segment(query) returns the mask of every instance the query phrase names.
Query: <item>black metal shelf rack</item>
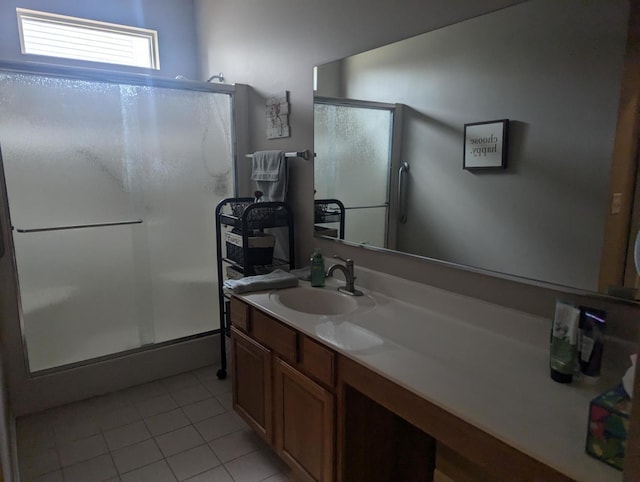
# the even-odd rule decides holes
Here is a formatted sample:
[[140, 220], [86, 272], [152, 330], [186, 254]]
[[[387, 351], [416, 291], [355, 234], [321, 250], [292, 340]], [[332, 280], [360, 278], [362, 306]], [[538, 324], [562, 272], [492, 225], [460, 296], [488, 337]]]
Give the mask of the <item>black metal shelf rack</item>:
[[[295, 254], [293, 220], [293, 215], [289, 205], [283, 202], [254, 202], [254, 198], [247, 197], [225, 198], [217, 204], [215, 212], [217, 249], [218, 290], [221, 331], [220, 343], [221, 357], [221, 366], [217, 373], [219, 380], [227, 377], [226, 346], [226, 337], [230, 335], [229, 301], [231, 296], [224, 291], [225, 265], [231, 266], [243, 276], [267, 273], [279, 267], [295, 268]], [[287, 228], [288, 240], [288, 259], [280, 259], [274, 258], [270, 264], [264, 265], [252, 264], [247, 262], [241, 263], [227, 256], [225, 239], [223, 236], [226, 231], [231, 231], [242, 236], [242, 260], [247, 261], [251, 259], [250, 253], [249, 238], [258, 232], [262, 233], [268, 228]]]
[[[314, 226], [320, 229], [322, 224], [335, 223], [339, 223], [338, 234], [338, 239], [344, 239], [345, 225], [345, 206], [339, 199], [318, 199], [314, 201]], [[316, 234], [322, 234], [321, 231]]]

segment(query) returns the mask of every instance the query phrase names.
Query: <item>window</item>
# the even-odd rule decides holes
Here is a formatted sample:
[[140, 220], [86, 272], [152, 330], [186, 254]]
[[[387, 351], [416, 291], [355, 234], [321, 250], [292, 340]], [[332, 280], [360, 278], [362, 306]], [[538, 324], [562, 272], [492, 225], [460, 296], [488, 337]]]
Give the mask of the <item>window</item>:
[[154, 69], [159, 69], [157, 31], [139, 28], [25, 9], [17, 8], [18, 23], [19, 27], [22, 53], [88, 61], [100, 62]]

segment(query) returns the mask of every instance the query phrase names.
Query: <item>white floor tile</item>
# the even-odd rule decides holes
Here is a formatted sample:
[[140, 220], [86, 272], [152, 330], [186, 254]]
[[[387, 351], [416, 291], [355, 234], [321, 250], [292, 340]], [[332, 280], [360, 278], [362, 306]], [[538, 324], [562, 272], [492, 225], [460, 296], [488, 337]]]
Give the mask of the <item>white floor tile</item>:
[[217, 379], [217, 375], [218, 367], [210, 365], [190, 372], [197, 377], [200, 381], [204, 380], [208, 380]]
[[162, 460], [127, 473], [123, 474], [121, 478], [122, 482], [174, 482], [177, 480], [172, 471], [169, 467], [166, 461]]
[[204, 400], [181, 407], [186, 415], [192, 423], [197, 422], [223, 413], [226, 411], [216, 398], [211, 397]]
[[168, 393], [165, 387], [158, 381], [148, 383], [128, 388], [116, 393], [120, 396], [123, 396], [131, 402], [134, 403], [143, 401], [151, 398], [155, 398]]
[[61, 468], [57, 450], [45, 448], [29, 455], [20, 456], [19, 463], [21, 478], [27, 480], [57, 470]]
[[96, 420], [93, 417], [85, 416], [84, 417], [62, 422], [62, 421], [57, 422], [54, 429], [56, 441], [58, 445], [64, 444], [70, 442], [91, 436], [100, 433], [100, 428]]
[[233, 460], [225, 465], [235, 482], [259, 482], [269, 477], [281, 473], [284, 467], [282, 463], [280, 463], [272, 453], [265, 451], [261, 451], [251, 453]]
[[211, 396], [209, 392], [198, 382], [197, 384], [188, 387], [178, 391], [172, 392], [172, 396], [179, 405], [183, 406], [207, 399]]
[[199, 384], [199, 380], [194, 374], [190, 372], [186, 372], [181, 374], [166, 378], [161, 380], [161, 382], [168, 391], [173, 393], [174, 392], [182, 390], [191, 386]]
[[194, 425], [204, 439], [208, 442], [228, 434], [241, 430], [245, 427], [234, 414], [228, 412], [196, 423]]
[[108, 452], [108, 449], [102, 434], [98, 434], [71, 442], [58, 447], [61, 466], [65, 467], [87, 460], [91, 459]]
[[226, 469], [222, 466], [218, 467], [188, 479], [186, 479], [186, 482], [234, 482], [232, 478]]
[[202, 445], [197, 447], [167, 458], [167, 461], [180, 482], [181, 481], [207, 471], [220, 465], [220, 462], [210, 448], [206, 445]]
[[228, 462], [234, 459], [258, 450], [264, 450], [266, 446], [253, 431], [240, 431], [216, 439], [210, 442], [209, 445], [220, 460], [224, 463]]
[[142, 419], [141, 415], [133, 405], [126, 405], [113, 409], [104, 411], [103, 413], [97, 416], [97, 421], [100, 428], [104, 431], [110, 430], [116, 428], [133, 423]]
[[64, 482], [62, 473], [61, 469], [57, 471], [49, 473], [35, 478], [33, 479], [29, 479], [33, 482]]
[[89, 400], [80, 400], [82, 401], [73, 402], [62, 406], [56, 407], [50, 410], [51, 414], [53, 418], [52, 422], [55, 426], [57, 424], [64, 425], [75, 420], [87, 418], [92, 418], [96, 413], [96, 409]]
[[183, 451], [202, 445], [205, 442], [195, 428], [191, 424], [189, 426], [161, 435], [156, 438], [157, 443], [165, 457], [171, 456]]
[[52, 429], [47, 422], [46, 424], [27, 426], [29, 427], [17, 425], [16, 434], [18, 449], [18, 453], [25, 456], [32, 456], [41, 451], [57, 447], [53, 429]]
[[116, 392], [94, 397], [89, 400], [91, 404], [95, 409], [97, 414], [114, 411], [127, 405], [130, 405], [131, 403], [129, 399], [121, 395], [120, 392]]
[[201, 382], [205, 387], [212, 395], [216, 395], [224, 393], [231, 392], [232, 389], [231, 380], [228, 378], [224, 380], [219, 380], [216, 378], [211, 378], [207, 379], [201, 379]]
[[51, 423], [51, 416], [46, 412], [40, 412], [40, 413], [16, 419], [16, 435], [18, 443], [22, 443], [25, 447], [40, 448], [54, 448], [56, 444], [53, 429]]
[[283, 473], [279, 473], [268, 478], [261, 482], [294, 482], [294, 480]]
[[230, 392], [225, 392], [227, 393], [222, 393], [215, 396], [215, 397], [226, 410], [231, 411], [233, 410], [233, 406], [232, 393]]
[[135, 404], [138, 411], [143, 418], [149, 417], [172, 410], [178, 407], [177, 403], [175, 401], [168, 393], [160, 396], [142, 401]]
[[68, 467], [63, 468], [63, 473], [65, 482], [99, 482], [117, 476], [117, 471], [113, 463], [110, 455], [106, 454]]
[[154, 440], [150, 439], [112, 452], [112, 456], [117, 469], [120, 474], [125, 473], [163, 459], [163, 456]]
[[104, 432], [104, 436], [107, 444], [111, 451], [146, 440], [151, 438], [152, 436], [144, 422], [140, 421], [119, 428]]
[[149, 430], [153, 436], [156, 436], [173, 431], [191, 424], [189, 420], [180, 408], [164, 413], [145, 419], [145, 422]]
[[231, 380], [217, 380], [217, 367], [210, 366], [190, 372], [60, 407], [18, 419], [16, 423], [19, 462], [22, 479], [39, 482], [89, 482], [96, 481], [119, 482], [158, 482], [184, 480], [195, 482], [227, 482], [257, 480], [273, 482], [289, 482], [284, 466], [255, 434], [248, 432], [248, 425], [231, 408]]

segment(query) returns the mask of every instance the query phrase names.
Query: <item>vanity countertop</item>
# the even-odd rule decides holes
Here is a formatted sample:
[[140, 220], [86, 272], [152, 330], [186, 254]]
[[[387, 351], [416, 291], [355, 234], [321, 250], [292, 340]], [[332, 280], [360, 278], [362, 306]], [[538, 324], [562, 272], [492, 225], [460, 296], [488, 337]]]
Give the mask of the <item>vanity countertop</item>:
[[[550, 320], [424, 285], [367, 270], [358, 270], [366, 296], [375, 302], [373, 307], [366, 299], [363, 308], [346, 315], [324, 316], [293, 311], [278, 303], [274, 292], [257, 292], [239, 295], [241, 299], [385, 377], [474, 426], [576, 480], [600, 482], [622, 480], [622, 473], [587, 455], [585, 449], [589, 403], [593, 398], [620, 380], [603, 377], [597, 385], [576, 384], [564, 385], [552, 381], [549, 376], [548, 351]], [[356, 343], [345, 343], [341, 333], [346, 327], [346, 334], [356, 332]], [[335, 290], [342, 282], [327, 278], [327, 287], [314, 289]], [[310, 289], [307, 283], [301, 282], [302, 287], [288, 290]]]

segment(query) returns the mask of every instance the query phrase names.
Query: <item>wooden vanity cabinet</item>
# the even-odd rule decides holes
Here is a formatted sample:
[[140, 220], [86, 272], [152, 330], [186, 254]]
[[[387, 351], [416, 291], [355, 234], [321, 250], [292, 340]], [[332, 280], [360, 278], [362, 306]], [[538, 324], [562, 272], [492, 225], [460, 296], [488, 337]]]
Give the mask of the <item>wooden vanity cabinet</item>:
[[341, 355], [261, 311], [233, 298], [231, 302], [231, 323], [234, 408], [260, 436], [270, 444], [291, 469], [296, 481], [380, 482], [397, 481], [477, 482], [501, 481], [567, 482], [571, 479], [455, 416], [447, 411], [353, 360]]
[[335, 353], [267, 315], [233, 298], [231, 305], [231, 322], [233, 386], [233, 407], [261, 437], [268, 442], [291, 468], [297, 481], [334, 481], [335, 439], [335, 398], [333, 385], [335, 380]]

